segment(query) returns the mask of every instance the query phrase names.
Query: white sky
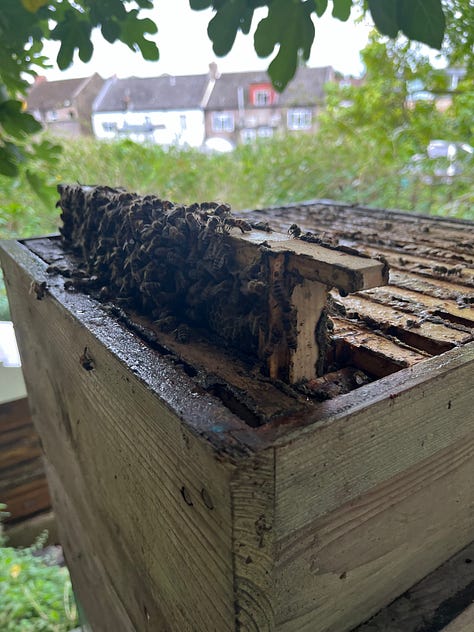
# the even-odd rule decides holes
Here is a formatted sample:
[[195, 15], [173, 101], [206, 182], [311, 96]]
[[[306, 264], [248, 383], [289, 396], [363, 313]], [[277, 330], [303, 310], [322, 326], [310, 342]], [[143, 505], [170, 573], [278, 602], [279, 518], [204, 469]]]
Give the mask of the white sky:
[[[207, 73], [210, 61], [216, 61], [221, 72], [230, 72], [267, 69], [272, 57], [259, 59], [253, 49], [253, 32], [259, 22], [254, 17], [253, 30], [247, 37], [239, 32], [232, 50], [226, 57], [217, 58], [212, 49], [212, 45], [207, 35], [207, 25], [213, 14], [210, 10], [197, 12], [190, 9], [188, 0], [157, 0], [155, 9], [142, 13], [151, 17], [158, 26], [158, 33], [150, 37], [158, 44], [161, 58], [156, 62], [145, 62], [139, 53], [134, 53], [121, 43], [109, 44], [102, 39], [99, 33], [93, 34], [94, 54], [89, 64], [84, 64], [77, 59], [71, 67], [62, 72], [55, 67], [43, 73], [51, 80], [81, 77], [97, 72], [105, 78], [115, 74], [119, 77], [136, 76], [158, 76], [165, 73], [178, 75]], [[316, 20], [316, 35], [308, 65], [312, 67], [330, 65], [344, 74], [360, 75], [363, 70], [358, 53], [365, 45], [371, 27], [370, 23], [356, 24], [350, 19], [346, 24], [331, 17], [329, 11], [322, 18]], [[54, 62], [58, 48], [57, 43], [46, 43], [45, 54]], [[256, 15], [262, 17], [266, 15], [266, 9], [260, 9]]]

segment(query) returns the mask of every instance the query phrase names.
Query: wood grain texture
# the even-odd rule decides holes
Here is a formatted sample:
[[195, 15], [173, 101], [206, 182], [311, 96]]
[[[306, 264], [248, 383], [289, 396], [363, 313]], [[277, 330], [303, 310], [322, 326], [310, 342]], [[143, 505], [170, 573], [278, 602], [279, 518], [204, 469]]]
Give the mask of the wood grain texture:
[[[365, 623], [358, 627], [352, 632], [449, 632], [452, 625], [455, 630], [455, 622], [468, 622], [470, 607], [474, 599], [474, 543], [471, 543], [436, 569]], [[473, 610], [470, 614], [470, 627], [465, 630], [472, 632], [474, 625]]]
[[9, 515], [5, 519], [6, 523], [15, 522], [49, 509], [51, 505], [43, 462], [43, 453], [39, 436], [32, 422], [27, 399], [23, 398], [0, 405], [0, 502], [6, 503]]
[[241, 235], [232, 235], [231, 239], [239, 257], [252, 258], [251, 254], [263, 242], [277, 256], [281, 254], [287, 255], [294, 261], [294, 265], [305, 279], [318, 282], [331, 287], [336, 287], [347, 292], [353, 292], [363, 289], [385, 284], [387, 280], [382, 262], [362, 256], [356, 256], [297, 239], [289, 239], [287, 235], [253, 230], [252, 232]]
[[[16, 287], [11, 296], [12, 315], [18, 323], [18, 339], [35, 419], [44, 441], [53, 488], [63, 500], [66, 495], [83, 530], [76, 532], [85, 553], [106, 569], [111, 588], [117, 594], [136, 630], [229, 630], [234, 628], [232, 533], [229, 485], [233, 470], [232, 457], [191, 430], [139, 377], [146, 360], [147, 348], [125, 332], [107, 330], [107, 322], [92, 310], [87, 313], [105, 338], [129, 356], [127, 364], [115, 355], [53, 297], [53, 287], [41, 302], [27, 293], [31, 283], [30, 272], [19, 266], [11, 267], [4, 262], [7, 285]], [[180, 379], [174, 368], [159, 363], [154, 358], [155, 382], [176, 396], [176, 381]], [[180, 388], [180, 400], [174, 402], [174, 410], [193, 410], [193, 424], [199, 423], [198, 395], [188, 383], [189, 392]], [[232, 424], [232, 414], [208, 399], [206, 406], [209, 426]], [[86, 347], [93, 361], [93, 371], [81, 368], [80, 359]], [[79, 578], [78, 594], [91, 592], [87, 581]], [[102, 623], [98, 614], [92, 625], [100, 631]], [[91, 542], [81, 541], [81, 531], [87, 532]], [[232, 456], [232, 449], [226, 440], [226, 449]], [[124, 335], [128, 344], [119, 343]]]
[[270, 449], [261, 453], [236, 471], [231, 484], [233, 529], [233, 546], [235, 582], [236, 616], [236, 630], [248, 632], [270, 632], [275, 630], [274, 593], [274, 475], [274, 451]]
[[[391, 385], [392, 376], [358, 390], [379, 389], [381, 400], [323, 425], [311, 435], [306, 432], [276, 450], [276, 527], [277, 569], [279, 604], [276, 617], [282, 631], [343, 632], [394, 598], [474, 538], [474, 423], [471, 391], [465, 388], [473, 376], [474, 345], [470, 345], [468, 362], [459, 366], [456, 352], [451, 352], [451, 371], [446, 357], [443, 368], [426, 379], [418, 390], [413, 379], [390, 394], [383, 386]], [[422, 371], [415, 366], [410, 372]]]
[[[303, 409], [284, 410], [267, 424], [251, 428], [175, 366], [113, 321], [89, 297], [66, 294], [60, 282], [45, 276], [45, 264], [17, 243], [4, 249], [3, 262], [35, 419], [39, 424], [49, 465], [48, 470], [78, 594], [91, 614], [91, 626], [114, 632], [122, 616], [125, 630], [198, 632], [207, 631], [345, 632], [370, 616], [474, 538], [474, 406], [470, 387], [474, 369], [474, 343], [427, 360], [414, 352], [413, 365], [332, 400]], [[40, 302], [28, 292], [32, 281], [50, 281], [46, 296]], [[112, 612], [100, 618], [104, 602]], [[97, 583], [87, 582], [90, 575], [98, 578]]]
[[279, 605], [276, 615], [281, 631], [344, 632], [377, 611], [382, 603], [388, 603], [422, 578], [474, 537], [474, 490], [471, 482], [474, 476], [474, 432], [470, 437], [418, 464], [360, 497], [344, 504], [287, 538], [277, 539], [276, 545], [278, 549], [277, 569]]
[[460, 441], [474, 431], [474, 417], [472, 413], [472, 391], [465, 386], [471, 383], [474, 369], [474, 343], [470, 344], [461, 349], [456, 349], [362, 387], [356, 391], [320, 405], [315, 412], [315, 425], [299, 424], [276, 426], [267, 432], [267, 436], [273, 434], [277, 450], [276, 467], [276, 487], [283, 537], [339, 506], [342, 502], [352, 500], [392, 477]]
[[474, 632], [474, 602], [470, 607], [447, 626], [446, 626], [442, 632]]

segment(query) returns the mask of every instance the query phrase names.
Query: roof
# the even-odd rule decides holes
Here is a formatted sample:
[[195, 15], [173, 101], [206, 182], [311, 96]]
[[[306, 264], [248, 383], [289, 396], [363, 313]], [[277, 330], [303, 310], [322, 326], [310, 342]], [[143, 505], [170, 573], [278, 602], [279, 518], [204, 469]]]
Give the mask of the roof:
[[176, 76], [164, 75], [157, 77], [142, 78], [132, 77], [122, 79], [114, 78], [107, 81], [94, 103], [92, 112], [111, 112], [120, 111], [125, 109], [139, 111], [148, 111], [170, 109], [189, 109], [200, 108], [201, 104], [209, 79], [208, 74], [198, 75]]
[[[277, 103], [279, 107], [298, 105], [313, 105], [319, 103], [324, 97], [324, 85], [333, 78], [333, 70], [330, 66], [318, 68], [299, 67], [295, 77], [288, 85], [284, 92], [280, 94]], [[217, 80], [207, 105], [207, 109], [238, 109], [238, 94], [239, 88], [243, 88], [244, 100], [245, 107], [252, 107], [249, 101], [249, 86], [253, 84], [270, 83], [271, 81], [266, 71], [243, 72], [222, 74]]]
[[41, 109], [46, 110], [57, 109], [70, 106], [73, 100], [89, 82], [94, 75], [90, 77], [53, 81], [44, 80], [38, 83], [33, 84], [28, 93], [27, 101], [29, 110]]

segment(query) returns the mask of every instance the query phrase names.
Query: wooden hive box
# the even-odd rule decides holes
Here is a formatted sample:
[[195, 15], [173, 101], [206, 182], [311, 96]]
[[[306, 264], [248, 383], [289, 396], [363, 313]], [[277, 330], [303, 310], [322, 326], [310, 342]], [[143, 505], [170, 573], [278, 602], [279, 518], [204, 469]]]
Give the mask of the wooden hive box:
[[297, 220], [306, 229], [327, 218], [326, 230], [367, 251], [382, 251], [392, 264], [391, 285], [335, 300], [345, 305], [334, 318], [333, 355], [356, 371], [352, 390], [343, 387], [344, 371], [314, 381], [306, 394], [251, 374], [244, 363], [201, 338], [183, 344], [170, 334], [153, 331], [151, 322], [135, 314], [105, 311], [99, 302], [85, 293], [67, 291], [62, 276], [45, 272], [49, 264], [59, 265], [67, 258], [57, 238], [3, 243], [0, 253], [32, 410], [45, 449], [48, 479], [74, 586], [94, 631], [220, 631], [343, 632], [352, 630], [474, 539], [474, 345], [472, 341], [472, 224], [353, 209], [340, 205], [316, 202], [305, 206], [260, 211], [256, 217], [285, 225]]

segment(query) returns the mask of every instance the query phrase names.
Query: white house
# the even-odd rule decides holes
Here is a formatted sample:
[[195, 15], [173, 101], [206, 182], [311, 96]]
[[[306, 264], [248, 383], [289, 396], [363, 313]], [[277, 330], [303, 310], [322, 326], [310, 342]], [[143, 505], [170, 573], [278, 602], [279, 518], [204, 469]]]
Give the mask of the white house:
[[204, 111], [203, 107], [209, 91], [211, 79], [209, 75], [177, 76], [164, 75], [159, 77], [145, 78], [132, 77], [123, 79], [111, 78], [104, 85], [95, 100], [92, 109], [92, 125], [95, 136], [101, 139], [111, 139], [126, 137], [138, 142], [149, 142], [167, 146], [174, 145], [197, 147], [202, 145], [205, 135]]

